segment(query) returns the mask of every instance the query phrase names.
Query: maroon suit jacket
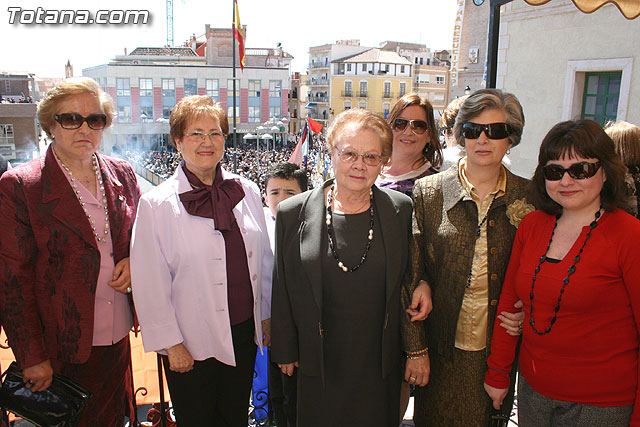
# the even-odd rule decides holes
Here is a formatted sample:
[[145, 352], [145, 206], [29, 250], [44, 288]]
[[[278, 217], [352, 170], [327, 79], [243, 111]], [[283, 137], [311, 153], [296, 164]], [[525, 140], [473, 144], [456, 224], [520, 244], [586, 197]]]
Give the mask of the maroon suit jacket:
[[[70, 363], [83, 363], [88, 360], [92, 347], [95, 293], [100, 263], [100, 253], [89, 223], [64, 174], [57, 164], [51, 146], [45, 155], [6, 172], [0, 180], [0, 320], [5, 330], [14, 354], [22, 369], [32, 366], [49, 359]], [[134, 173], [129, 163], [97, 154], [107, 197], [115, 263], [128, 256], [131, 235], [140, 193]]]

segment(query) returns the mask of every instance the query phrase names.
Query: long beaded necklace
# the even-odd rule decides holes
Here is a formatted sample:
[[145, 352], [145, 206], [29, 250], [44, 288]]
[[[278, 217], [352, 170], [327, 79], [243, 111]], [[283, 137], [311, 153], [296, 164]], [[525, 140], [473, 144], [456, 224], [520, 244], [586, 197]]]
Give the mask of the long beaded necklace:
[[572, 265], [568, 268], [567, 275], [563, 280], [563, 284], [558, 297], [556, 306], [554, 310], [554, 314], [550, 321], [549, 326], [543, 331], [538, 331], [535, 327], [535, 321], [533, 317], [534, 307], [533, 309], [534, 291], [535, 281], [543, 263], [547, 260], [547, 254], [551, 245], [555, 231], [557, 227], [557, 218], [552, 232], [550, 240], [544, 255], [541, 256], [539, 263], [535, 270], [532, 282], [530, 296], [530, 318], [529, 322], [534, 332], [539, 335], [544, 335], [550, 332], [552, 327], [557, 319], [557, 315], [560, 309], [561, 300], [566, 287], [569, 283], [569, 277], [576, 271], [576, 265], [579, 261], [585, 246], [590, 237], [592, 232], [598, 224], [598, 219], [600, 218], [602, 208], [601, 206], [595, 214], [595, 219], [589, 224], [589, 231], [586, 236], [581, 248], [576, 256]]
[[332, 185], [329, 190], [327, 201], [327, 208], [326, 221], [328, 233], [328, 242], [333, 255], [337, 262], [337, 265], [344, 273], [353, 272], [360, 268], [365, 261], [373, 239], [374, 227], [374, 214], [373, 195], [373, 191], [370, 189], [370, 206], [369, 210], [370, 214], [370, 219], [368, 237], [364, 252], [359, 263], [351, 268], [347, 267], [340, 259], [335, 247], [334, 240], [332, 234], [335, 234], [332, 224], [332, 211], [331, 206], [333, 201], [334, 185]]
[[[483, 219], [478, 224], [476, 230], [476, 240], [480, 238], [483, 225], [484, 225], [487, 220], [489, 212], [490, 212], [492, 205], [495, 200], [497, 193], [494, 193], [493, 197], [489, 206], [485, 214]], [[469, 273], [467, 283], [465, 287], [466, 289], [470, 288], [472, 280], [472, 277], [473, 265], [472, 263], [471, 269]]]
[[74, 193], [80, 204], [86, 216], [89, 221], [94, 235], [98, 243], [106, 243], [110, 228], [109, 219], [109, 215], [105, 189], [103, 182], [102, 176], [99, 170], [96, 156], [95, 153], [92, 157], [92, 163], [95, 176], [99, 184], [99, 189], [101, 193], [105, 216], [105, 221], [104, 236], [101, 238], [95, 226], [95, 221], [91, 216], [86, 207], [79, 190], [76, 180], [71, 171], [62, 161], [58, 156], [58, 158], [63, 168], [69, 176]]

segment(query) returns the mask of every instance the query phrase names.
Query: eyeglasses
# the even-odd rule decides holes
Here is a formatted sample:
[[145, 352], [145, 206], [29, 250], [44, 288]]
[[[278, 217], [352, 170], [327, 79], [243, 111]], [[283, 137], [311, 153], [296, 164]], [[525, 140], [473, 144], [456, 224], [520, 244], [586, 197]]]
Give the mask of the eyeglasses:
[[592, 163], [588, 162], [573, 163], [569, 168], [564, 169], [561, 165], [553, 164], [545, 165], [543, 168], [543, 174], [545, 179], [549, 181], [558, 181], [562, 179], [565, 173], [568, 173], [571, 178], [579, 180], [587, 179], [593, 177], [597, 172], [602, 164], [599, 162]]
[[420, 135], [425, 134], [428, 128], [427, 122], [422, 120], [412, 120], [397, 118], [393, 122], [393, 130], [401, 132], [405, 130], [408, 124], [411, 129], [416, 135]]
[[360, 154], [352, 150], [348, 149], [338, 149], [337, 152], [338, 157], [343, 161], [347, 163], [355, 163], [361, 156], [364, 163], [369, 166], [378, 166], [382, 162], [383, 158], [382, 156], [374, 153], [370, 153]]
[[76, 113], [64, 113], [53, 116], [63, 129], [72, 130], [80, 128], [85, 121], [90, 129], [97, 130], [101, 130], [106, 127], [107, 117], [105, 114], [92, 114], [86, 117], [86, 118]]
[[208, 137], [212, 140], [221, 138], [225, 138], [226, 136], [225, 134], [216, 131], [216, 132], [207, 133], [197, 132], [193, 132], [189, 134], [183, 134], [183, 136], [188, 137], [192, 137], [195, 139], [199, 139], [199, 140], [204, 142], [206, 138], [207, 137]]
[[489, 139], [502, 139], [506, 138], [513, 133], [512, 127], [505, 123], [499, 123], [481, 124], [470, 122], [462, 124], [462, 134], [464, 138], [471, 139], [478, 139], [483, 131]]

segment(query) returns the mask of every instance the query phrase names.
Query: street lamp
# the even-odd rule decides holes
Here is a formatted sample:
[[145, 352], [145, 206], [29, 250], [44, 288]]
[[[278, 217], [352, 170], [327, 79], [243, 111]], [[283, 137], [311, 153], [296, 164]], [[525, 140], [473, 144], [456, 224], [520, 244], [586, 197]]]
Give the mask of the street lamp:
[[469, 85], [467, 85], [464, 90], [465, 95], [470, 95], [471, 91], [471, 89]]

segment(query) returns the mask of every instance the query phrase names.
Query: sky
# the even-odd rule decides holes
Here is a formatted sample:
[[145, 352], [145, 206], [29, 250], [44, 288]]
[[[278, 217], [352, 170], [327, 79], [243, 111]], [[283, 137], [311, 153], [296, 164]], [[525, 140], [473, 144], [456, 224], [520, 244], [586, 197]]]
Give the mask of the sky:
[[[82, 75], [82, 69], [107, 63], [117, 55], [123, 55], [126, 47], [129, 53], [136, 47], [158, 47], [166, 45], [166, 0], [111, 0], [107, 2], [88, 2], [84, 0], [3, 0], [0, 9], [1, 71], [27, 71], [43, 77], [64, 77], [64, 64], [69, 60], [73, 66], [75, 75]], [[400, 2], [373, 0], [324, 0], [304, 1], [282, 0], [238, 0], [241, 23], [247, 26], [247, 38], [245, 46], [251, 48], [269, 48], [281, 43], [284, 50], [294, 56], [291, 70], [305, 72], [309, 47], [335, 42], [340, 39], [359, 39], [361, 45], [375, 47], [386, 40], [422, 43], [433, 49], [451, 49], [456, 6], [456, 0], [407, 0]], [[174, 46], [179, 46], [193, 34], [203, 36], [206, 23], [215, 28], [229, 28], [232, 22], [233, 0], [174, 0]], [[80, 16], [84, 10], [94, 14], [99, 10], [149, 10], [150, 22], [146, 24], [64, 24], [26, 23], [31, 19], [30, 12], [44, 6], [49, 11], [47, 16], [55, 18], [54, 11], [70, 10]], [[14, 24], [9, 23], [13, 14]]]

